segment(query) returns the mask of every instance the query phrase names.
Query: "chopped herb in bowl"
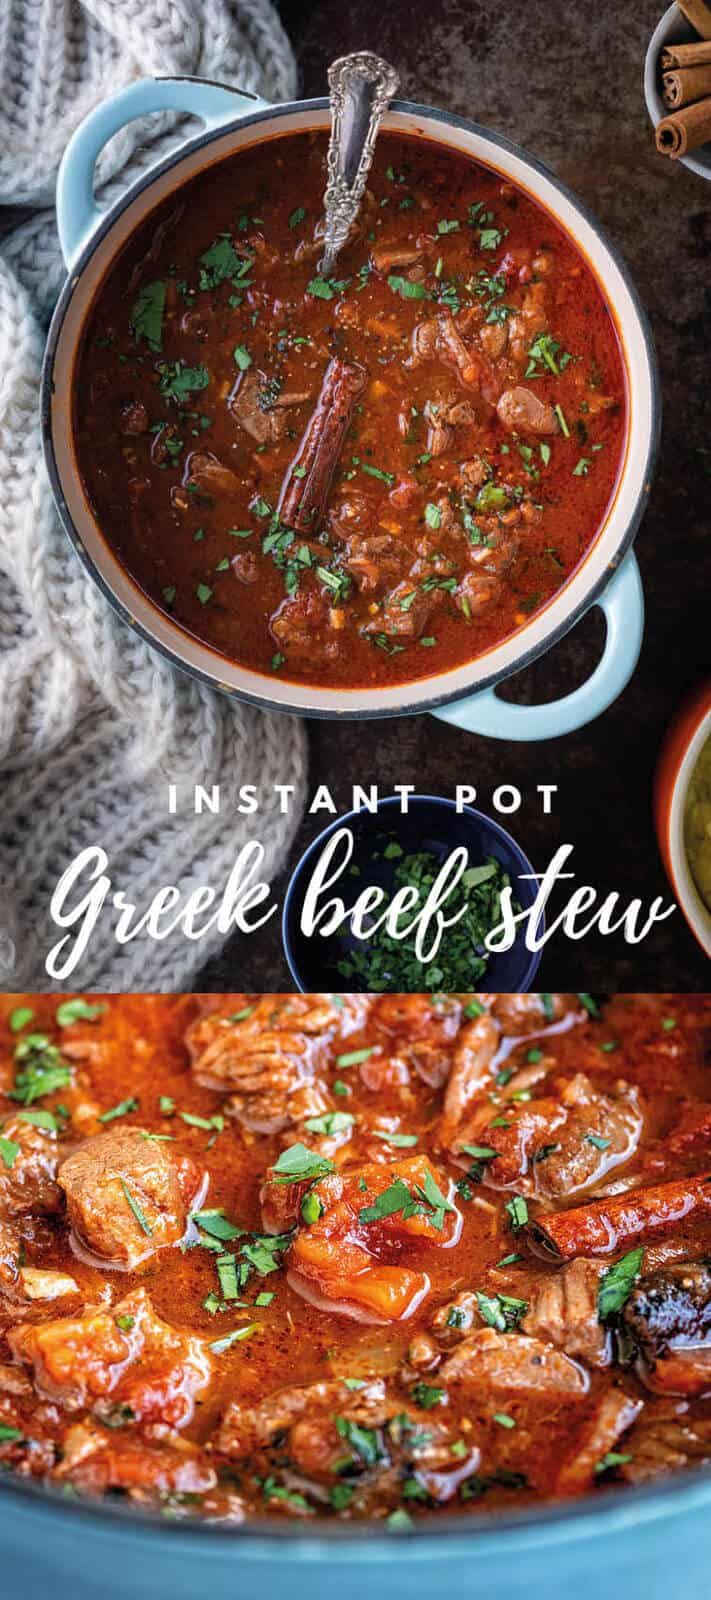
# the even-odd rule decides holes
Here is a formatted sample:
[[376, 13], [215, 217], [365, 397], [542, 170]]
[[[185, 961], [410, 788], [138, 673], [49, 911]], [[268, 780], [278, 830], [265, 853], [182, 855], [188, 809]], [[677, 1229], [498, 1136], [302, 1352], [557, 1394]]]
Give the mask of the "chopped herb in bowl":
[[[487, 934], [501, 921], [501, 891], [510, 885], [510, 877], [492, 855], [483, 862], [469, 865], [447, 899], [445, 908], [448, 926], [435, 956], [429, 964], [417, 957], [414, 932], [400, 939], [380, 928], [364, 946], [352, 951], [336, 964], [340, 976], [349, 981], [357, 980], [358, 986], [371, 991], [444, 992], [467, 990], [485, 974], [489, 959], [484, 943]], [[408, 928], [425, 903], [444, 861], [429, 849], [406, 854], [394, 838], [384, 847], [384, 859], [394, 860], [393, 888], [413, 887], [418, 895], [412, 910], [399, 914], [398, 927]]]

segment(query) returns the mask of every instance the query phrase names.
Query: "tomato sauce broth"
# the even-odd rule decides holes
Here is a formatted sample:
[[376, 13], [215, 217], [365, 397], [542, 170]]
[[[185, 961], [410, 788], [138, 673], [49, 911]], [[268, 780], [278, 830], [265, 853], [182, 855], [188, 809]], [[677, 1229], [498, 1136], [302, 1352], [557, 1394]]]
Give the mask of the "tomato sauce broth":
[[[10, 1469], [93, 1493], [122, 1493], [135, 1502], [237, 1521], [251, 1515], [419, 1518], [444, 1507], [459, 1513], [557, 1499], [711, 1458], [708, 1357], [711, 1220], [697, 1182], [707, 1173], [711, 1114], [707, 997], [619, 996], [600, 1009], [588, 996], [239, 996], [88, 996], [73, 1008], [47, 995], [0, 999], [0, 1461]], [[623, 1196], [636, 1211], [634, 1239], [610, 1229], [602, 1255], [585, 1248], [585, 1221]], [[687, 1203], [664, 1217], [659, 1185], [688, 1187]], [[558, 1238], [560, 1258], [540, 1251], [537, 1227]], [[165, 1215], [178, 1206], [173, 1242], [160, 1242]], [[663, 1338], [649, 1308], [665, 1303]], [[176, 1201], [172, 1171], [191, 1198]]]
[[379, 140], [359, 224], [328, 280], [318, 271], [326, 135], [291, 134], [242, 151], [192, 180], [145, 221], [112, 266], [87, 319], [74, 388], [74, 430], [80, 470], [98, 523], [132, 577], [183, 628], [224, 656], [255, 670], [318, 686], [370, 689], [415, 680], [471, 661], [526, 624], [569, 579], [598, 534], [615, 490], [626, 434], [625, 374], [614, 322], [590, 266], [568, 236], [536, 202], [489, 167], [418, 138], [384, 132]]

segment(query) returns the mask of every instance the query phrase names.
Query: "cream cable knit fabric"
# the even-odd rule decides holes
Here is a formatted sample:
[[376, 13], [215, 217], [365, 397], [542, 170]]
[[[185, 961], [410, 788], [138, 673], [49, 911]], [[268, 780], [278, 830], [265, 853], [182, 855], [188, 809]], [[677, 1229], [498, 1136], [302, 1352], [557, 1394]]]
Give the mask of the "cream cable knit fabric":
[[[222, 890], [241, 845], [256, 836], [267, 849], [261, 875], [271, 881], [293, 836], [305, 780], [304, 729], [292, 718], [267, 716], [230, 702], [176, 672], [120, 623], [82, 569], [58, 524], [43, 464], [38, 416], [38, 391], [42, 349], [41, 320], [56, 297], [63, 271], [50, 207], [57, 166], [69, 136], [84, 113], [107, 93], [145, 73], [187, 72], [228, 81], [275, 98], [290, 96], [295, 88], [294, 58], [269, 0], [6, 0], [0, 16], [0, 199], [33, 204], [34, 214], [3, 240], [0, 254], [0, 974], [3, 988], [53, 988], [43, 964], [59, 933], [48, 918], [49, 899], [60, 875], [82, 848], [98, 843], [108, 853], [112, 886], [144, 911], [159, 886], [176, 884], [184, 897], [201, 884]], [[119, 947], [107, 908], [69, 987], [113, 991], [189, 989], [193, 973], [222, 942], [220, 934], [192, 943], [179, 933], [159, 943], [143, 937]], [[101, 199], [108, 201], [181, 138], [173, 119], [161, 119], [144, 145], [137, 124], [112, 142], [101, 170]], [[222, 816], [166, 815], [166, 784], [171, 781], [187, 795], [193, 782], [222, 785]], [[237, 787], [255, 783], [265, 803], [257, 818], [239, 817], [230, 807]], [[298, 798], [289, 817], [281, 816], [272, 790], [275, 783], [294, 784]]]

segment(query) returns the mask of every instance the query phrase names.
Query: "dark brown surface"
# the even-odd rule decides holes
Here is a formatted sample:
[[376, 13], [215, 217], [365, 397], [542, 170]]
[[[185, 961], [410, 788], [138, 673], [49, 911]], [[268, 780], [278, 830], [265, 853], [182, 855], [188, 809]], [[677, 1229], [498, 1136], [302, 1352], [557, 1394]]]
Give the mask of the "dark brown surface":
[[[372, 46], [397, 64], [404, 95], [476, 118], [519, 142], [552, 167], [594, 211], [626, 258], [652, 321], [661, 366], [664, 412], [662, 451], [650, 505], [636, 542], [645, 587], [648, 625], [635, 679], [614, 707], [582, 732], [547, 745], [508, 745], [463, 734], [426, 716], [385, 724], [311, 724], [311, 783], [328, 782], [345, 807], [352, 782], [378, 782], [386, 793], [395, 782], [414, 782], [420, 791], [447, 795], [456, 781], [476, 783], [483, 810], [497, 782], [515, 782], [528, 798], [510, 826], [540, 869], [561, 841], [574, 842], [578, 881], [648, 901], [669, 891], [656, 848], [651, 811], [653, 773], [662, 737], [681, 700], [709, 670], [709, 632], [711, 459], [708, 370], [711, 323], [711, 186], [657, 157], [642, 95], [643, 54], [660, 12], [659, 0], [644, 0], [623, 14], [612, 4], [571, 8], [558, 0], [536, 0], [524, 7], [452, 0], [433, 6], [425, 0], [394, 0], [388, 9], [377, 0], [324, 0], [316, 6], [282, 0], [282, 16], [299, 56], [303, 94], [323, 94], [328, 60], [353, 48]], [[579, 945], [557, 935], [543, 956], [540, 986], [701, 990], [708, 985], [708, 964], [678, 911], [637, 946], [591, 934]], [[591, 670], [603, 635], [599, 614], [592, 614], [554, 652], [519, 679], [515, 696], [533, 700], [563, 694]], [[275, 922], [248, 942], [235, 944], [205, 970], [199, 984], [217, 990], [238, 983], [266, 990], [288, 982]], [[543, 819], [536, 803], [535, 784], [546, 781], [560, 784], [556, 815]], [[289, 864], [319, 830], [319, 818], [304, 821]]]

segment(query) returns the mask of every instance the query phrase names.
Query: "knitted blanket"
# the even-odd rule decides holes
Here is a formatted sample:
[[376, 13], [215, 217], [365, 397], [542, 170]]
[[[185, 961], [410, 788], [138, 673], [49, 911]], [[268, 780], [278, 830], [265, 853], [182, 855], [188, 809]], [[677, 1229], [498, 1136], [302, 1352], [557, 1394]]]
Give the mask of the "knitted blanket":
[[[221, 891], [242, 844], [258, 837], [266, 852], [260, 875], [269, 881], [283, 859], [299, 820], [299, 804], [282, 817], [272, 789], [276, 783], [305, 787], [305, 738], [300, 723], [232, 703], [173, 669], [119, 621], [85, 574], [58, 523], [42, 460], [38, 399], [44, 323], [64, 276], [51, 206], [57, 167], [69, 137], [84, 113], [109, 93], [139, 75], [185, 73], [228, 81], [271, 98], [290, 97], [296, 88], [293, 57], [270, 0], [5, 0], [0, 16], [0, 200], [33, 208], [0, 244], [0, 929], [0, 977], [4, 989], [62, 988], [45, 974], [46, 955], [61, 935], [49, 917], [50, 897], [62, 873], [85, 846], [100, 845], [108, 856], [112, 887], [144, 911], [158, 888], [171, 883], [185, 896], [203, 884]], [[144, 936], [120, 946], [108, 913], [98, 923], [68, 987], [112, 991], [189, 989], [194, 972], [223, 942], [217, 932], [196, 943], [179, 931], [158, 942]], [[146, 128], [136, 124], [107, 146], [98, 175], [100, 199], [109, 201], [182, 138], [176, 118], [163, 118]], [[223, 815], [195, 817], [188, 805], [167, 816], [166, 783], [188, 796], [194, 783], [221, 785]], [[255, 783], [263, 803], [257, 818], [240, 817], [229, 804], [239, 784]]]

